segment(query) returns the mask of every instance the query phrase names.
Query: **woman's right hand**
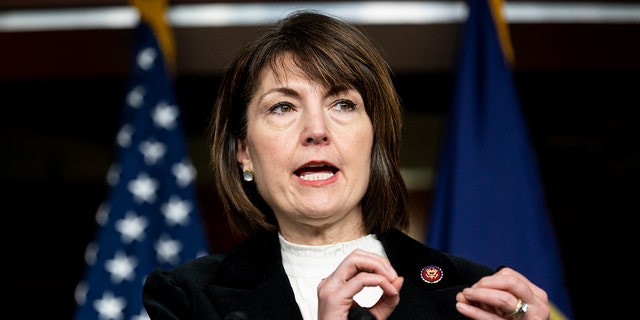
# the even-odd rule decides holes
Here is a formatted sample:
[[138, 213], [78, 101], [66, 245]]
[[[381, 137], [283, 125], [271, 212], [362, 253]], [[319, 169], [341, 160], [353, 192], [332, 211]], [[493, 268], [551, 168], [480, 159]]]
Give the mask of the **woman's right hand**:
[[386, 319], [393, 311], [399, 302], [399, 293], [404, 279], [398, 276], [388, 259], [380, 255], [357, 249], [346, 257], [331, 275], [322, 280], [318, 286], [318, 320], [324, 320], [347, 319], [350, 308], [358, 305], [352, 298], [365, 287], [372, 287], [379, 286], [383, 292], [381, 298], [368, 310], [378, 320]]

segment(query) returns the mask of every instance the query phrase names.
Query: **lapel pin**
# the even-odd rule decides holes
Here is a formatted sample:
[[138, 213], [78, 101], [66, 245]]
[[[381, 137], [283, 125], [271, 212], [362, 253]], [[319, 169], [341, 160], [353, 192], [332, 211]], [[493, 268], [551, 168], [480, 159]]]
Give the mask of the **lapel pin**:
[[437, 283], [442, 280], [443, 276], [443, 273], [441, 268], [437, 266], [433, 265], [430, 265], [423, 268], [422, 269], [420, 273], [421, 279], [425, 282], [430, 284], [434, 284]]

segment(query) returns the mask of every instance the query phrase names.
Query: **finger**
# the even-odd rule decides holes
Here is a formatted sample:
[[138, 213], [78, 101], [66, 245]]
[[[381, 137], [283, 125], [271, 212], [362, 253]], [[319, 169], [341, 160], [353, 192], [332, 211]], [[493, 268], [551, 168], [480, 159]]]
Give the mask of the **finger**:
[[500, 315], [495, 313], [470, 304], [465, 303], [461, 302], [456, 302], [456, 308], [460, 313], [468, 318], [473, 319], [484, 320], [501, 319], [505, 319]]
[[396, 290], [390, 283], [397, 278], [397, 274], [385, 257], [372, 253], [361, 250], [355, 250], [343, 260], [333, 273], [319, 283], [318, 288], [319, 299], [342, 300], [341, 305], [352, 299], [354, 295], [360, 291], [364, 286], [379, 286], [389, 294], [396, 294]]
[[386, 319], [394, 309], [399, 300], [399, 292], [402, 282], [386, 257], [360, 250], [356, 250], [347, 256], [341, 263], [334, 272], [320, 282], [318, 286], [319, 312], [325, 315], [340, 318], [343, 313], [347, 312], [354, 302], [353, 297], [365, 287], [374, 287], [379, 286], [382, 290], [382, 298], [377, 302], [381, 306], [376, 309], [379, 314], [384, 316], [377, 319]]
[[481, 309], [487, 312], [493, 313], [499, 316], [503, 316], [511, 313], [514, 309], [518, 301], [518, 298], [509, 292], [502, 290], [490, 289], [475, 287], [470, 288], [466, 288], [460, 293], [464, 297], [464, 301], [457, 300], [463, 302]]
[[457, 301], [474, 308], [467, 308], [467, 310], [471, 310], [475, 308], [488, 312], [493, 312], [497, 315], [503, 317], [507, 317], [514, 312], [519, 299], [528, 306], [527, 315], [527, 319], [546, 319], [549, 313], [548, 298], [546, 292], [531, 282], [521, 274], [510, 268], [504, 268], [495, 274], [483, 278], [471, 287], [464, 290], [456, 297]]
[[530, 298], [534, 296], [546, 297], [546, 292], [541, 288], [536, 285], [523, 275], [513, 269], [505, 267], [492, 276], [482, 278], [481, 280], [476, 283], [473, 287], [480, 287], [493, 288], [508, 291], [517, 297], [524, 298]]
[[498, 272], [490, 276], [484, 277], [471, 287], [469, 290], [465, 289], [463, 293], [468, 300], [472, 301], [476, 305], [481, 307], [485, 310], [495, 309], [498, 314], [503, 313], [508, 314], [512, 312], [519, 299], [529, 304], [542, 304], [546, 298], [546, 294], [543, 290], [536, 286], [521, 274], [514, 270], [509, 268], [503, 268]]
[[456, 301], [459, 302], [467, 304], [471, 304], [471, 301], [467, 299], [466, 299], [465, 295], [461, 292], [458, 292], [456, 295]]
[[400, 297], [399, 293], [404, 281], [404, 277], [398, 277], [391, 283], [395, 290], [391, 291], [387, 291], [385, 290], [383, 295], [379, 301], [371, 308], [369, 310], [376, 319], [387, 319], [394, 310], [399, 303]]
[[388, 295], [393, 296], [398, 294], [398, 290], [393, 282], [389, 281], [387, 277], [372, 273], [362, 272], [345, 281], [332, 280], [328, 278], [323, 281], [318, 287], [329, 294], [338, 295], [338, 297], [350, 299], [364, 288], [367, 287], [379, 287], [383, 290], [383, 295]]
[[352, 251], [352, 253], [345, 259], [348, 263], [353, 258], [355, 263], [355, 268], [359, 271], [364, 271], [382, 274], [386, 275], [390, 280], [396, 279], [398, 275], [388, 259], [381, 255], [359, 249]]
[[512, 269], [505, 267], [493, 275], [484, 277], [474, 284], [471, 288], [487, 288], [507, 291], [515, 295], [520, 296], [530, 294], [532, 294], [532, 287], [537, 287], [521, 274]]
[[347, 280], [361, 272], [373, 273], [385, 276], [391, 281], [398, 277], [395, 270], [391, 265], [388, 259], [380, 255], [362, 250], [358, 249], [348, 255], [340, 264], [332, 274], [338, 277], [343, 281]]

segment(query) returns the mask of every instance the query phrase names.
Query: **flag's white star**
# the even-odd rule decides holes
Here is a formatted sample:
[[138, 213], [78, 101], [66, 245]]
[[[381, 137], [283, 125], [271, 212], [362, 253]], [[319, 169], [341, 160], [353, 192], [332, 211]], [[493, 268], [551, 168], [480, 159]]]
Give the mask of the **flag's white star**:
[[168, 202], [162, 205], [161, 208], [162, 213], [165, 217], [166, 225], [173, 226], [179, 224], [184, 226], [188, 224], [189, 220], [189, 213], [193, 207], [191, 203], [187, 201], [182, 201], [179, 197], [175, 196], [171, 196]]
[[179, 112], [177, 107], [169, 104], [164, 101], [162, 101], [157, 104], [156, 108], [152, 111], [152, 117], [156, 126], [167, 129], [173, 129], [176, 125], [176, 119], [178, 118]]
[[129, 124], [124, 124], [120, 129], [117, 134], [116, 139], [118, 145], [123, 148], [127, 148], [131, 143], [133, 134], [135, 130], [133, 126]]
[[160, 263], [169, 263], [174, 265], [179, 262], [179, 258], [178, 254], [182, 249], [182, 245], [179, 241], [173, 240], [167, 235], [164, 235], [159, 238], [154, 247], [157, 253], [157, 258]]
[[154, 48], [149, 47], [144, 49], [139, 52], [136, 58], [137, 65], [142, 69], [145, 70], [149, 70], [153, 65], [157, 57], [158, 53]]
[[152, 165], [158, 162], [159, 159], [163, 157], [166, 153], [167, 148], [163, 143], [155, 141], [147, 140], [141, 143], [139, 149], [142, 154], [143, 154], [145, 163]]
[[85, 250], [84, 257], [85, 261], [88, 265], [92, 265], [96, 262], [99, 249], [99, 245], [95, 242], [92, 241], [92, 242], [88, 244]]
[[138, 108], [143, 105], [144, 98], [146, 91], [142, 85], [139, 85], [134, 88], [127, 94], [126, 99], [127, 104], [134, 108]]
[[147, 313], [144, 307], [138, 315], [133, 315], [131, 319], [134, 320], [150, 320], [150, 318]]
[[126, 299], [122, 297], [115, 297], [113, 293], [109, 291], [103, 292], [103, 297], [94, 301], [93, 305], [95, 310], [99, 313], [99, 320], [119, 320], [124, 318], [123, 311], [126, 305]]
[[117, 284], [121, 283], [124, 280], [133, 281], [135, 278], [135, 274], [134, 269], [138, 264], [136, 256], [127, 256], [123, 251], [119, 251], [115, 253], [114, 258], [106, 261], [105, 264], [105, 269], [111, 273], [111, 279], [112, 283]]
[[81, 306], [85, 304], [86, 302], [87, 294], [89, 289], [87, 283], [84, 281], [80, 281], [77, 285], [74, 292], [74, 297], [77, 304]]
[[103, 226], [107, 224], [109, 217], [110, 207], [109, 203], [105, 202], [101, 203], [97, 210], [95, 217], [97, 223], [101, 226]]
[[206, 250], [201, 250], [196, 253], [196, 258], [198, 257], [202, 257], [209, 254], [208, 253]]
[[181, 161], [183, 162], [176, 163], [172, 166], [171, 171], [175, 175], [176, 179], [176, 183], [181, 187], [185, 187], [186, 186], [193, 181], [196, 176], [196, 169], [186, 160]]
[[121, 233], [121, 240], [126, 244], [130, 244], [133, 240], [142, 241], [144, 238], [144, 231], [148, 224], [148, 219], [143, 216], [137, 216], [134, 211], [127, 211], [124, 219], [121, 219], [115, 222], [115, 229]]
[[108, 184], [112, 187], [116, 185], [119, 181], [120, 175], [120, 169], [119, 164], [115, 163], [110, 166], [106, 178]]
[[145, 202], [151, 203], [155, 201], [156, 197], [156, 192], [159, 186], [157, 180], [150, 178], [146, 173], [140, 173], [136, 179], [129, 182], [128, 186], [128, 190], [133, 194], [135, 200], [139, 202]]

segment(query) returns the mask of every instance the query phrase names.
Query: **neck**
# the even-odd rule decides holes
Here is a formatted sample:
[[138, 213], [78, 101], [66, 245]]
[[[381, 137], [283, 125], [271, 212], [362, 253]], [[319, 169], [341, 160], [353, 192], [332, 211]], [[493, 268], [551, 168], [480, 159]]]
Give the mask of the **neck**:
[[294, 225], [280, 224], [280, 232], [284, 239], [295, 244], [306, 245], [325, 245], [355, 240], [366, 235], [364, 225], [360, 215], [356, 215], [358, 219], [351, 219], [328, 225], [319, 226], [304, 224], [296, 224]]

